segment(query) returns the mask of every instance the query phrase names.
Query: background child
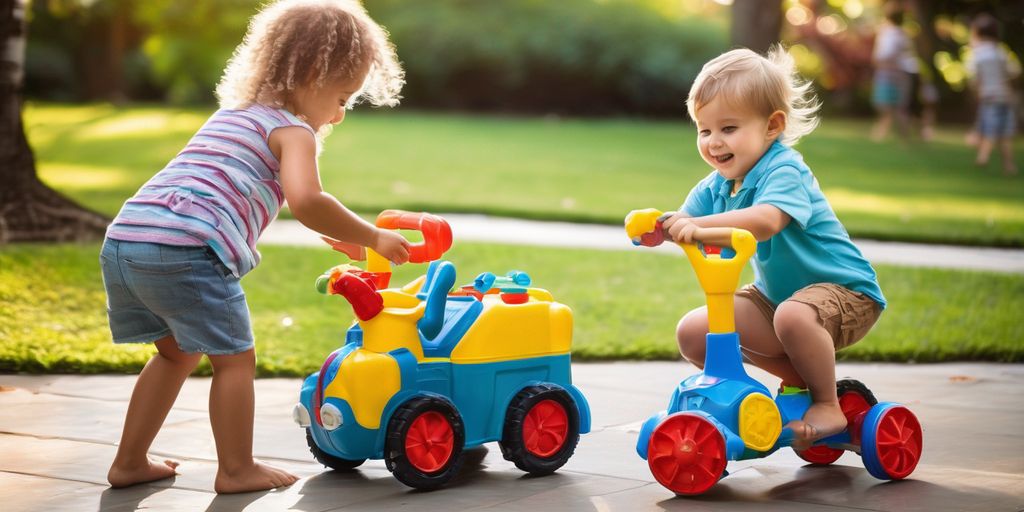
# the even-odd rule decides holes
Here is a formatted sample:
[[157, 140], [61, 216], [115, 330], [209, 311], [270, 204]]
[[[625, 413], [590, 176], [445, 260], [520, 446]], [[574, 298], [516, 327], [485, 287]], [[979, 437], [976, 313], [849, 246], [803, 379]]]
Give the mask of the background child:
[[998, 143], [1001, 152], [1004, 175], [1015, 175], [1018, 171], [1013, 158], [1012, 144], [1016, 129], [1015, 97], [1010, 83], [1011, 79], [1020, 74], [1020, 69], [1010, 60], [1006, 51], [998, 45], [998, 21], [991, 15], [981, 14], [971, 24], [971, 57], [968, 63], [968, 69], [978, 96], [977, 127], [979, 138], [976, 162], [978, 166], [987, 166], [993, 147]]
[[[682, 208], [664, 222], [667, 235], [680, 242], [691, 242], [695, 227], [735, 227], [749, 230], [759, 241], [754, 258], [755, 284], [743, 287], [735, 296], [736, 325], [745, 359], [781, 378], [783, 385], [809, 388], [813, 403], [801, 421], [793, 421], [794, 447], [801, 450], [814, 440], [839, 432], [847, 425], [837, 400], [835, 380], [835, 351], [859, 341], [875, 323], [885, 305], [874, 270], [859, 252], [836, 217], [801, 155], [789, 146], [815, 128], [817, 104], [810, 94], [810, 83], [801, 83], [794, 74], [792, 58], [779, 46], [765, 58], [747, 49], [732, 50], [707, 63], [696, 79], [686, 103], [697, 128], [697, 145], [701, 157], [715, 169], [691, 190]], [[679, 323], [677, 337], [683, 357], [702, 368], [708, 322], [706, 307], [689, 312]]]
[[401, 69], [384, 31], [352, 0], [291, 0], [269, 4], [252, 20], [244, 40], [230, 60], [217, 91], [221, 105], [185, 148], [130, 199], [109, 227], [101, 256], [111, 332], [115, 343], [155, 343], [158, 351], [141, 372], [129, 403], [120, 444], [107, 478], [114, 488], [173, 476], [177, 462], [152, 462], [146, 455], [184, 381], [205, 353], [213, 366], [209, 411], [218, 457], [216, 492], [244, 492], [292, 484], [297, 477], [253, 460], [255, 351], [248, 310], [239, 279], [259, 264], [256, 240], [278, 212], [285, 198], [294, 216], [305, 225], [335, 240], [369, 247], [398, 264], [408, 259], [408, 243], [397, 233], [380, 230], [359, 218], [321, 188], [316, 160], [320, 137], [344, 118], [346, 107], [363, 97], [378, 105], [394, 105], [403, 82]]
[[879, 141], [887, 137], [891, 125], [895, 119], [899, 135], [905, 138], [909, 136], [909, 114], [908, 109], [912, 92], [912, 74], [917, 72], [917, 64], [911, 40], [902, 27], [904, 13], [902, 5], [898, 2], [890, 1], [883, 6], [884, 18], [878, 30], [872, 54], [872, 63], [875, 67], [873, 81], [872, 102], [878, 112], [878, 118], [872, 132], [872, 139]]

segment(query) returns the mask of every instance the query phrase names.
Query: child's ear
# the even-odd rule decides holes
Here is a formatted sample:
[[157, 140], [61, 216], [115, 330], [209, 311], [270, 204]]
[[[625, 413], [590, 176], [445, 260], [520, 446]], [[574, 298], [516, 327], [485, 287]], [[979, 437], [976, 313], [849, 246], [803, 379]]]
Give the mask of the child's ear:
[[785, 112], [778, 110], [770, 115], [768, 119], [767, 132], [766, 134], [769, 139], [775, 139], [785, 131], [787, 119]]

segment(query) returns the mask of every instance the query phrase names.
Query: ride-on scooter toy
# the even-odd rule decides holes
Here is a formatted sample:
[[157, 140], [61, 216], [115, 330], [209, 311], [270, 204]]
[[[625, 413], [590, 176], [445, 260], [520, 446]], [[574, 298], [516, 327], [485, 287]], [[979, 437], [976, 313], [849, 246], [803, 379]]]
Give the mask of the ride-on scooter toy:
[[[743, 368], [738, 335], [735, 331], [733, 300], [741, 272], [756, 248], [756, 239], [746, 230], [727, 228], [705, 228], [696, 230], [694, 238], [702, 243], [722, 247], [722, 255], [696, 244], [680, 244], [691, 262], [707, 300], [709, 329], [704, 370], [682, 381], [672, 394], [668, 409], [651, 416], [642, 426], [637, 445], [637, 453], [647, 461], [657, 481], [678, 495], [695, 495], [705, 492], [726, 475], [726, 461], [764, 457], [792, 443], [792, 432], [783, 425], [802, 416], [811, 403], [807, 390], [786, 388], [773, 398], [767, 387], [750, 377]], [[797, 455], [813, 464], [831, 464], [847, 450], [859, 453], [869, 473], [880, 480], [904, 479], [915, 469], [922, 451], [922, 429], [915, 415], [903, 405], [878, 401], [864, 385], [854, 380], [842, 380], [837, 383], [839, 401], [849, 424], [845, 431], [821, 440]], [[636, 245], [656, 246], [663, 241], [660, 210], [634, 210], [626, 218], [626, 232]]]
[[[530, 277], [522, 271], [500, 276], [485, 272], [471, 283], [451, 292], [456, 279], [455, 265], [439, 259], [453, 244], [448, 223], [436, 215], [388, 210], [378, 216], [377, 227], [422, 231], [424, 242], [412, 246], [410, 263], [430, 263], [425, 275], [400, 288], [388, 288], [392, 269], [386, 259], [367, 248], [367, 271], [351, 265], [334, 266], [316, 281], [320, 293], [343, 295], [351, 304], [358, 320], [347, 332], [345, 344], [327, 357], [320, 370], [306, 378], [292, 416], [305, 431], [308, 444], [317, 461], [334, 469], [353, 469], [368, 459], [384, 459], [388, 468], [400, 482], [418, 489], [434, 489], [448, 482], [457, 473], [463, 449], [498, 440], [503, 456], [524, 471], [537, 475], [553, 473], [572, 456], [581, 433], [590, 431], [590, 411], [585, 397], [571, 382], [570, 357], [573, 312], [544, 289], [530, 287]], [[343, 244], [332, 244], [349, 255]]]

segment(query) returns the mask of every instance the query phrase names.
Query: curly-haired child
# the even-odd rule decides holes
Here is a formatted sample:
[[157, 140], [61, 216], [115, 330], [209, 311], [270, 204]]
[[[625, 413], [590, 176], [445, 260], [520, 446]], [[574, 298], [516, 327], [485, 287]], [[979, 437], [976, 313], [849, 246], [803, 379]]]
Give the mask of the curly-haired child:
[[108, 299], [107, 310], [114, 343], [155, 343], [157, 350], [139, 376], [130, 400], [116, 456], [108, 472], [108, 482], [115, 488], [174, 476], [177, 462], [151, 460], [146, 454], [186, 379], [205, 353], [213, 369], [209, 411], [219, 464], [213, 488], [220, 493], [253, 491], [291, 485], [298, 477], [253, 459], [255, 350], [249, 312], [239, 280], [261, 261], [255, 243], [286, 200], [296, 220], [355, 252], [367, 246], [398, 264], [408, 259], [408, 242], [397, 233], [376, 229], [321, 189], [317, 165], [318, 147], [331, 126], [343, 121], [346, 109], [361, 98], [378, 105], [396, 105], [404, 77], [388, 37], [357, 2], [349, 0], [288, 0], [269, 4], [252, 19], [247, 34], [229, 62], [217, 90], [221, 108], [212, 115], [181, 152], [129, 199], [109, 227], [100, 260]]
[[[759, 242], [753, 259], [755, 282], [742, 288], [735, 295], [735, 318], [745, 360], [781, 378], [783, 386], [807, 387], [813, 402], [803, 418], [788, 425], [794, 432], [794, 449], [807, 448], [813, 441], [844, 430], [847, 422], [836, 399], [835, 352], [860, 340], [874, 325], [886, 304], [873, 269], [854, 245], [820, 189], [816, 179], [792, 144], [815, 128], [817, 104], [810, 94], [809, 86], [794, 75], [792, 58], [778, 46], [765, 57], [746, 49], [732, 50], [706, 63], [690, 91], [686, 106], [697, 128], [697, 145], [700, 155], [714, 170], [691, 190], [681, 209], [664, 222], [666, 234], [678, 242], [692, 243], [695, 227], [734, 227], [749, 230]], [[706, 307], [687, 313], [678, 324], [677, 339], [683, 356], [698, 367], [703, 367], [708, 320]]]

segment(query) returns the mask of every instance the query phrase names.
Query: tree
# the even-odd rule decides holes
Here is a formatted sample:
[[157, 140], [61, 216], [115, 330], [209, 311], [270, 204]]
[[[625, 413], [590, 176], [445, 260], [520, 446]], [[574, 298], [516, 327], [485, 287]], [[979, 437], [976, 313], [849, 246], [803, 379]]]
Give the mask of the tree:
[[766, 53], [769, 48], [780, 40], [780, 36], [782, 24], [782, 9], [781, 0], [734, 0], [731, 11], [732, 16], [731, 29], [731, 41], [734, 47], [745, 47], [762, 54]]
[[26, 39], [26, 0], [0, 0], [0, 184], [0, 244], [23, 241], [62, 241], [95, 239], [103, 236], [108, 219], [79, 205], [48, 187], [38, 179], [33, 154], [26, 137], [22, 120], [22, 102], [21, 92], [24, 70], [24, 54]]

